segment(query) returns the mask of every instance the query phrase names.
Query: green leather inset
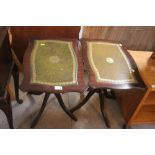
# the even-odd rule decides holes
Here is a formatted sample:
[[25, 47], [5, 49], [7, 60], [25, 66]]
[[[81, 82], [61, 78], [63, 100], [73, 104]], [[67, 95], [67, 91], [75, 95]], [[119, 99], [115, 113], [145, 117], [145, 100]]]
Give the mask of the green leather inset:
[[121, 84], [122, 83], [136, 83], [135, 76], [134, 78], [133, 70], [131, 67], [130, 63], [125, 55], [122, 50], [120, 46], [122, 46], [120, 44], [116, 44], [105, 42], [87, 42], [88, 49], [87, 51], [89, 62], [93, 71], [94, 71], [96, 78], [97, 81], [100, 82], [105, 82]]
[[75, 52], [72, 46], [72, 42], [63, 41], [51, 40], [36, 40], [34, 44], [34, 47], [31, 56], [31, 73], [32, 71], [31, 78], [31, 83], [40, 84], [44, 84], [54, 86], [60, 85], [61, 86], [77, 84], [77, 70], [78, 66], [76, 57]]

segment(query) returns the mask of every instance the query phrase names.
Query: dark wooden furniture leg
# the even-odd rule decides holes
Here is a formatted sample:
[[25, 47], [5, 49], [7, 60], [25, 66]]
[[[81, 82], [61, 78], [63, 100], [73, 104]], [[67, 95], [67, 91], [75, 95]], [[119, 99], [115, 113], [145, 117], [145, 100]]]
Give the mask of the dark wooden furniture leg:
[[96, 91], [99, 95], [100, 103], [100, 109], [106, 125], [109, 129], [110, 128], [110, 124], [108, 119], [107, 118], [105, 113], [104, 112], [104, 95], [103, 91], [105, 90], [101, 89], [92, 89], [94, 90], [89, 90], [89, 91], [86, 97], [78, 104], [74, 107], [70, 109], [71, 114], [72, 113], [80, 108], [87, 103], [87, 102]]
[[67, 109], [64, 103], [60, 93], [56, 93], [55, 95], [60, 105], [64, 111], [69, 117], [75, 121], [77, 121], [77, 118], [70, 112], [71, 111]]
[[33, 121], [31, 125], [31, 129], [32, 127], [33, 129], [38, 122], [41, 116], [41, 115], [43, 112], [46, 106], [47, 101], [50, 95], [50, 93], [45, 93], [45, 94], [41, 108], [39, 112]]
[[0, 100], [0, 108], [5, 114], [8, 121], [8, 122], [10, 129], [13, 129], [13, 123], [12, 112], [12, 108], [10, 98], [10, 96], [8, 92], [7, 97], [8, 98]]
[[99, 101], [100, 105], [100, 109], [104, 120], [107, 127], [110, 128], [110, 123], [108, 119], [107, 118], [106, 114], [104, 112], [104, 96], [103, 89], [99, 89], [98, 91], [100, 102]]
[[86, 97], [78, 104], [74, 107], [71, 109], [70, 110], [71, 114], [72, 113], [80, 108], [87, 103], [87, 102], [95, 92], [95, 90], [90, 90]]
[[19, 104], [23, 103], [23, 100], [19, 99], [19, 76], [18, 67], [14, 64], [13, 70], [12, 74], [14, 79], [14, 86], [15, 90], [16, 100]]

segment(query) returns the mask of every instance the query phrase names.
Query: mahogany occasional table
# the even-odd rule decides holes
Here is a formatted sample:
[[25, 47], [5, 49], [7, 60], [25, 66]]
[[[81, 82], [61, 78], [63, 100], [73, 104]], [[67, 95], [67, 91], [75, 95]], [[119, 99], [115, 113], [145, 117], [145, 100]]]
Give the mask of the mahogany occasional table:
[[[100, 108], [107, 127], [110, 127], [110, 123], [108, 119], [104, 110], [104, 95], [107, 97], [111, 98], [115, 98], [115, 96], [113, 90], [117, 89], [121, 89], [144, 88], [145, 86], [140, 76], [137, 68], [135, 63], [132, 58], [124, 47], [119, 43], [112, 42], [101, 40], [92, 40], [84, 39], [82, 40], [81, 40], [83, 59], [88, 72], [89, 82], [89, 86], [88, 90], [89, 92], [82, 102], [77, 105], [70, 110], [72, 113], [77, 110], [85, 104], [87, 103], [87, 102], [94, 93], [98, 93], [99, 94], [100, 102]], [[107, 91], [109, 88], [110, 92]]]
[[37, 116], [32, 123], [31, 127], [34, 127], [38, 121], [46, 105], [48, 99], [51, 93], [55, 94], [56, 97], [60, 105], [66, 114], [71, 118], [76, 121], [76, 117], [69, 111], [62, 100], [61, 93], [74, 92], [84, 92], [85, 86], [83, 79], [83, 65], [81, 57], [79, 48], [78, 47], [79, 41], [75, 39], [58, 39], [60, 40], [54, 39], [37, 39], [39, 40], [34, 40], [30, 42], [27, 50], [24, 57], [24, 78], [21, 87], [22, 90], [31, 94], [37, 94], [46, 93], [40, 110]]

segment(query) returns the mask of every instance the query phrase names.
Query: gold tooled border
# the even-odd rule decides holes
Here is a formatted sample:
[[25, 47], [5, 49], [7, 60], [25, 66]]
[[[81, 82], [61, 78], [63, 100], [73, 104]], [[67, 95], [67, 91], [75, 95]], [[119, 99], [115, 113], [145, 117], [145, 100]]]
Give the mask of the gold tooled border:
[[[72, 42], [63, 41], [55, 40], [35, 40], [34, 45], [33, 51], [32, 52], [30, 62], [31, 60], [31, 76], [32, 74], [31, 80], [30, 82], [34, 84], [42, 84], [54, 86], [60, 86], [58, 85], [63, 86], [77, 84], [78, 84], [77, 78], [77, 74], [78, 66], [77, 60], [74, 49], [73, 50]], [[53, 83], [55, 82], [45, 82], [37, 80], [36, 79], [36, 74], [35, 63], [32, 62], [35, 62], [35, 58], [38, 46], [41, 43], [45, 42], [44, 43], [48, 42], [59, 43], [64, 43], [68, 44], [71, 54], [73, 62], [73, 69], [72, 74], [73, 72], [72, 77], [73, 81], [65, 82]]]
[[[135, 83], [137, 82], [136, 79], [135, 79], [133, 74], [133, 70], [126, 56], [122, 50], [121, 46], [122, 46], [121, 44], [117, 44], [106, 42], [87, 42], [87, 46], [88, 48], [87, 53], [89, 62], [92, 69], [95, 74], [97, 82], [104, 82], [118, 84], [131, 83]], [[131, 75], [132, 78], [130, 79], [119, 80], [105, 79], [101, 77], [99, 72], [94, 62], [92, 54], [92, 44], [111, 44], [116, 45], [119, 49], [119, 50], [123, 56], [126, 62], [129, 69], [129, 71]]]

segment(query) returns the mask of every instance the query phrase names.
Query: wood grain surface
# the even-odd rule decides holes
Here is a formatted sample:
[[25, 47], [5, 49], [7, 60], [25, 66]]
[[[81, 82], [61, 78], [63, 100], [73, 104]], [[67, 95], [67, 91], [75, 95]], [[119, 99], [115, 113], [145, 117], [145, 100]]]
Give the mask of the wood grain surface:
[[148, 50], [152, 51], [155, 50], [155, 26], [84, 26], [83, 29], [83, 33], [82, 37], [84, 38], [95, 39], [104, 39], [113, 41], [117, 41], [122, 42], [122, 44], [131, 50]]
[[11, 30], [12, 36], [12, 47], [15, 52], [15, 53], [21, 62], [23, 60], [24, 54], [28, 46], [28, 43], [30, 39], [32, 39], [37, 38], [35, 39], [44, 38], [76, 38], [78, 39], [79, 34], [80, 30], [80, 26], [12, 26], [10, 30]]

